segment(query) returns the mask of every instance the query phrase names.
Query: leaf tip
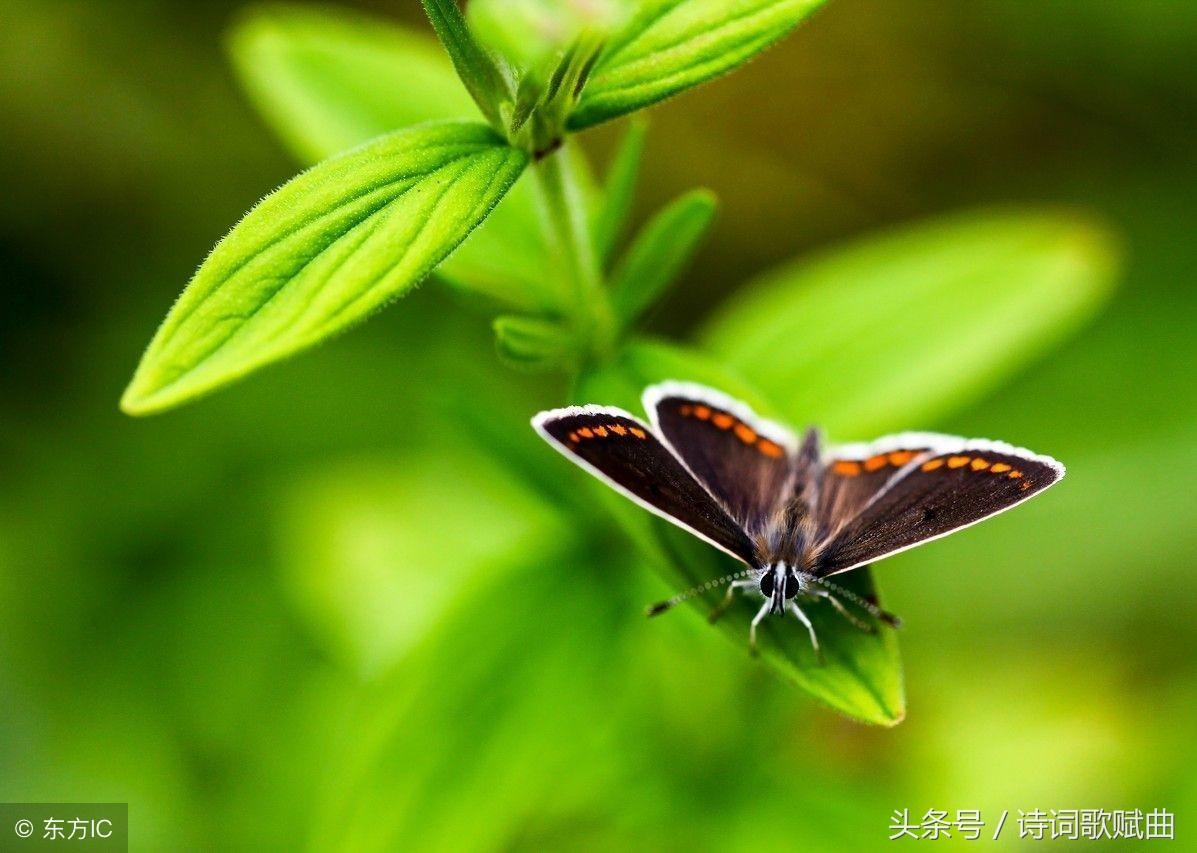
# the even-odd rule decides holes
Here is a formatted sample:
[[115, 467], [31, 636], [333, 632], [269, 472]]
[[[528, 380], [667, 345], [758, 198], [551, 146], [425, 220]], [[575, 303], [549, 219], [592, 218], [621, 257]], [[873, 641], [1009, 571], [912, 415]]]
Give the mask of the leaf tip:
[[159, 413], [173, 406], [173, 402], [162, 399], [161, 389], [146, 379], [145, 368], [145, 358], [138, 367], [119, 400], [119, 410], [130, 417], [143, 417]]
[[119, 408], [122, 413], [132, 417], [141, 417], [152, 414], [156, 411], [148, 402], [147, 398], [136, 386], [136, 379], [125, 390], [119, 401]]
[[698, 187], [686, 193], [683, 197], [691, 204], [695, 206], [706, 210], [709, 216], [717, 212], [719, 205], [719, 197], [714, 191], [706, 187]]

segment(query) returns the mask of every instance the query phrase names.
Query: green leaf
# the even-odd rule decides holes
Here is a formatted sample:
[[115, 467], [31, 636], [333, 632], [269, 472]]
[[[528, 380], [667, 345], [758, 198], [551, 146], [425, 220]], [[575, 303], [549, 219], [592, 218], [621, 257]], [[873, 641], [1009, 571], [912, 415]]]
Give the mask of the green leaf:
[[[301, 162], [310, 165], [391, 131], [431, 120], [478, 118], [478, 111], [437, 41], [379, 19], [345, 10], [269, 5], [244, 14], [230, 34], [229, 50], [240, 81], [260, 113]], [[456, 289], [524, 310], [548, 310], [558, 306], [542, 280], [548, 262], [539, 238], [539, 217], [532, 180], [520, 179], [482, 225], [436, 271], [436, 276]]]
[[[611, 699], [627, 694], [628, 660], [637, 650], [623, 641], [629, 621], [640, 618], [610, 590], [610, 577], [591, 572], [593, 557], [588, 561], [543, 560], [464, 584], [455, 591], [461, 600], [388, 676], [362, 693], [345, 722], [354, 735], [327, 769], [332, 783], [320, 787], [321, 798], [311, 819], [312, 835], [303, 846], [317, 850], [382, 851], [386, 850], [477, 851], [560, 849], [562, 844], [537, 844], [537, 830], [551, 819], [567, 822], [573, 839], [583, 820], [588, 842], [596, 834], [588, 819], [597, 803], [610, 802], [608, 792], [624, 794], [633, 762], [616, 746], [627, 733], [629, 710]], [[462, 819], [460, 803], [471, 803], [468, 821]]]
[[[834, 709], [865, 723], [894, 726], [906, 713], [897, 637], [889, 628], [870, 634], [857, 629], [828, 606], [813, 606], [810, 613], [826, 657], [825, 665], [816, 663], [806, 631], [789, 620], [772, 619], [761, 625], [760, 643], [763, 660], [784, 677]], [[640, 413], [639, 395], [647, 385], [668, 379], [696, 381], [716, 387], [744, 400], [765, 416], [774, 415], [774, 408], [760, 403], [760, 398], [741, 378], [710, 359], [693, 352], [661, 343], [634, 340], [613, 364], [582, 376], [575, 402], [620, 406], [634, 413]], [[592, 485], [674, 590], [680, 591], [739, 570], [741, 564], [643, 510], [596, 481]], [[717, 625], [731, 640], [747, 649], [748, 625], [756, 608], [743, 596]], [[843, 575], [844, 585], [860, 595], [873, 594], [871, 575], [867, 568]], [[714, 589], [693, 599], [698, 610], [706, 614], [722, 599], [725, 589]]]
[[185, 402], [336, 334], [415, 285], [485, 217], [523, 170], [528, 159], [481, 124], [446, 122], [394, 133], [312, 168], [264, 199], [220, 242], [204, 262], [152, 340], [121, 402], [129, 414], [148, 414]]
[[506, 315], [496, 318], [493, 324], [498, 352], [501, 358], [513, 367], [531, 371], [565, 370], [574, 362], [576, 353], [575, 342], [570, 329], [552, 320], [536, 317], [513, 315]]
[[630, 124], [608, 169], [601, 206], [593, 224], [596, 251], [604, 265], [610, 258], [623, 232], [631, 212], [647, 133], [647, 122], [642, 119], [633, 119]]
[[455, 0], [421, 0], [424, 8], [462, 81], [483, 114], [497, 129], [500, 121], [499, 106], [512, 100], [512, 94], [506, 81], [493, 60], [475, 39]]
[[568, 123], [572, 129], [581, 129], [650, 105], [737, 67], [781, 38], [821, 4], [820, 0], [646, 0], [628, 23], [613, 35]]
[[646, 224], [616, 268], [613, 278], [612, 303], [619, 321], [626, 326], [635, 320], [658, 299], [684, 269], [713, 220], [717, 205], [715, 194], [705, 190], [696, 190], [683, 195], [660, 211]]
[[312, 164], [391, 131], [427, 121], [476, 118], [479, 113], [438, 43], [432, 38], [373, 17], [341, 10], [297, 6], [267, 5], [240, 15], [228, 38], [228, 50], [235, 70], [253, 104], [301, 162]]
[[709, 322], [703, 339], [781, 405], [786, 416], [797, 423], [819, 423], [839, 438], [867, 438], [889, 430], [927, 427], [945, 413], [981, 396], [1093, 315], [1110, 292], [1117, 266], [1114, 242], [1106, 231], [1083, 216], [1051, 212], [989, 211], [956, 216], [891, 232], [769, 272], [736, 296]]
[[[383, 672], [429, 636], [466, 593], [491, 580], [563, 549], [570, 540], [568, 525], [549, 503], [525, 486], [490, 454], [478, 452], [450, 431], [439, 436], [436, 446], [411, 448], [401, 457], [365, 458], [342, 461], [306, 475], [286, 491], [280, 503], [282, 558], [287, 586], [303, 616], [337, 656], [358, 673], [369, 676]], [[446, 543], [452, 543], [451, 559], [446, 557]]]

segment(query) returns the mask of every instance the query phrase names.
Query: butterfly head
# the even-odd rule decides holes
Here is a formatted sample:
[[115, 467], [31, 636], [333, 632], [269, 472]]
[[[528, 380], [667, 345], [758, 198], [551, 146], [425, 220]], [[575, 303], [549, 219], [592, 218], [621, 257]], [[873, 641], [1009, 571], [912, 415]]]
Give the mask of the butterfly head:
[[770, 613], [779, 614], [784, 613], [786, 601], [806, 592], [807, 583], [803, 574], [798, 572], [783, 561], [778, 561], [766, 567], [758, 580], [760, 593], [770, 602]]

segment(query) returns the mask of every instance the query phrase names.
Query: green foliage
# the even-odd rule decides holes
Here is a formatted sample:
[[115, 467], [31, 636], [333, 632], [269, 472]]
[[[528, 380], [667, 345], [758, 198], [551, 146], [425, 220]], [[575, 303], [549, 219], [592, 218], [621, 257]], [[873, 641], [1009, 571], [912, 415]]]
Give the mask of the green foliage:
[[[518, 186], [498, 216], [439, 273], [448, 283], [502, 305], [566, 318], [573, 350], [585, 358], [607, 358], [616, 332], [616, 310], [628, 321], [654, 299], [680, 267], [705, 224], [700, 206], [671, 210], [635, 244], [620, 273], [617, 310], [602, 291], [603, 269], [627, 215], [643, 133], [633, 129], [616, 161], [608, 194], [598, 214], [585, 185], [586, 169], [572, 152], [559, 155], [568, 121], [580, 126], [639, 108], [733, 67], [779, 38], [815, 6], [810, 0], [757, 1], [730, 9], [704, 0], [664, 0], [627, 17], [622, 3], [546, 19], [558, 24], [529, 53], [499, 61], [477, 37], [454, 0], [422, 0], [425, 10], [475, 108], [508, 140], [488, 136], [483, 150], [453, 155], [448, 148], [416, 154], [399, 150], [418, 138], [399, 134], [366, 143], [366, 139], [421, 119], [454, 116], [468, 109], [463, 94], [421, 38], [342, 15], [279, 5], [245, 16], [230, 38], [231, 55], [251, 96], [295, 151], [310, 161], [358, 142], [366, 147], [312, 169], [258, 205], [215, 249], [160, 327], [121, 402], [125, 412], [140, 414], [164, 410], [312, 345], [360, 319], [431, 272], [488, 215], [522, 171], [529, 154], [539, 160], [541, 232], [533, 228], [533, 194]], [[484, 9], [474, 13], [492, 42], [512, 44], [521, 26], [551, 11], [529, 0], [507, 24]], [[679, 245], [666, 257], [668, 228], [677, 228]]]
[[595, 249], [601, 263], [605, 264], [612, 255], [627, 224], [633, 202], [647, 135], [647, 122], [633, 119], [624, 135], [608, 170], [605, 183], [602, 205], [595, 218], [594, 227]]
[[735, 68], [777, 41], [821, 4], [820, 0], [650, 0], [640, 4], [637, 13], [611, 38], [569, 123], [571, 128], [580, 129], [638, 110]]
[[445, 47], [461, 80], [484, 116], [496, 126], [499, 122], [501, 106], [511, 100], [511, 92], [507, 82], [492, 58], [476, 40], [455, 0], [420, 0], [442, 43]]
[[[129, 801], [133, 850], [892, 850], [884, 825], [894, 808], [977, 806], [992, 826], [1002, 809], [1048, 803], [1172, 809], [1182, 822], [1197, 809], [1197, 631], [1191, 484], [1197, 480], [1197, 289], [1192, 287], [1197, 176], [1192, 140], [1197, 5], [1178, 3], [834, 3], [755, 74], [722, 81], [716, 110], [695, 96], [675, 100], [655, 128], [644, 196], [664, 202], [684, 179], [716, 183], [726, 215], [668, 310], [649, 314], [652, 332], [673, 335], [736, 303], [739, 271], [843, 235], [862, 246], [873, 227], [993, 199], [1035, 199], [1097, 211], [1127, 246], [1125, 283], [1078, 334], [922, 416], [921, 388], [868, 411], [872, 428], [818, 405], [838, 381], [813, 362], [795, 387], [816, 410], [788, 413], [795, 426], [828, 415], [841, 436], [900, 426], [1009, 439], [1066, 461], [1067, 481], [1019, 510], [875, 566], [887, 606], [900, 614], [909, 722], [879, 731], [831, 715], [745, 650], [746, 613], [713, 630], [700, 606], [645, 620], [642, 608], [686, 583], [661, 544], [676, 549], [680, 568], [711, 550], [648, 518], [644, 545], [616, 529], [609, 508], [636, 513], [549, 450], [526, 425], [531, 412], [578, 398], [566, 377], [530, 376], [497, 365], [487, 311], [552, 320], [537, 307], [502, 308], [426, 286], [314, 356], [293, 360], [168, 418], [130, 422], [113, 411], [113, 396], [207, 237], [279, 172], [278, 152], [238, 101], [211, 50], [229, 3], [8, 3], [0, 36], [6, 216], [0, 218], [0, 354], [4, 472], [0, 482], [0, 784], [11, 798]], [[417, 29], [467, 110], [442, 118], [481, 119], [427, 25]], [[434, 275], [457, 262], [535, 178], [528, 173]], [[648, 350], [658, 373], [686, 370], [672, 347], [635, 340], [618, 364]], [[747, 381], [708, 351], [705, 380], [748, 397]], [[600, 0], [492, 0], [492, 7], [594, 8]], [[375, 104], [417, 96], [378, 66]], [[412, 116], [303, 159], [311, 162], [421, 119]], [[847, 314], [900, 298], [901, 288], [876, 285]], [[331, 80], [322, 102], [335, 122], [340, 85]], [[950, 309], [974, 311], [992, 295], [978, 291]], [[786, 396], [751, 402], [777, 418]], [[321, 103], [321, 86], [298, 87], [303, 103]], [[534, 206], [524, 242], [542, 244]], [[411, 22], [419, 5], [384, 4]]]
[[[240, 77], [269, 122], [307, 162], [330, 157], [259, 204], [213, 251], [152, 342], [121, 405], [137, 414], [169, 408], [328, 337], [410, 288], [428, 273], [504, 312], [492, 321], [500, 360], [521, 370], [561, 372], [573, 377], [575, 399], [636, 409], [643, 386], [668, 378], [711, 384], [799, 427], [813, 419], [841, 434], [865, 434], [928, 420], [984, 392], [1094, 311], [1111, 282], [1112, 252], [1101, 229], [1063, 214], [975, 214], [901, 232], [769, 274], [709, 320], [704, 338], [716, 356], [623, 335], [678, 279], [714, 219], [715, 197], [701, 190], [685, 194], [650, 218], [612, 264], [629, 219], [645, 138], [643, 122], [631, 125], [600, 189], [568, 132], [639, 109], [738, 66], [780, 38], [820, 4], [815, 0], [652, 0], [631, 13], [623, 0], [573, 6], [523, 0], [515, 6], [478, 1], [466, 21], [454, 0], [423, 0], [450, 62], [424, 36], [339, 13], [271, 6], [244, 18], [229, 42]], [[843, 714], [868, 723], [893, 726], [905, 713], [900, 661], [893, 631], [862, 632], [829, 609], [813, 612], [828, 661], [817, 666], [805, 633], [775, 619], [762, 627], [763, 660], [776, 672]], [[339, 574], [319, 568], [303, 572], [295, 583], [321, 631], [342, 621], [350, 634], [338, 642], [379, 667], [416, 643], [447, 611], [430, 600], [413, 610], [411, 635], [397, 639], [386, 632], [387, 617], [363, 604], [397, 599], [362, 573]], [[588, 483], [674, 591], [734, 571], [724, 557], [592, 482]], [[530, 455], [467, 405], [460, 417], [552, 501], [577, 502]], [[394, 496], [396, 514], [440, 517], [443, 495], [428, 486], [440, 476], [413, 471]], [[418, 570], [431, 562], [419, 542], [389, 533], [394, 559]], [[721, 622], [721, 631], [742, 646], [751, 607], [741, 600]], [[497, 559], [494, 575], [468, 574], [486, 559], [466, 556], [462, 584], [501, 582], [514, 565]], [[319, 612], [329, 578], [364, 595]], [[860, 595], [873, 592], [870, 572], [858, 570], [844, 581]], [[537, 499], [496, 498], [535, 519]], [[711, 608], [724, 592], [713, 589], [694, 603]], [[529, 536], [563, 539], [541, 525]], [[462, 475], [454, 486], [483, 494]], [[593, 528], [589, 501], [577, 509]], [[397, 130], [432, 119], [461, 120]], [[516, 182], [530, 160], [533, 174]]]
[[[363, 14], [309, 7], [269, 5], [243, 15], [229, 37], [230, 53], [242, 84], [271, 127], [303, 163], [312, 164], [388, 132], [425, 121], [479, 117], [477, 109], [436, 39]], [[552, 309], [558, 305], [543, 280], [547, 258], [539, 238], [537, 205], [530, 177], [519, 179], [493, 212], [447, 260], [435, 269], [437, 277], [457, 289], [523, 310]]]
[[467, 7], [467, 18], [480, 39], [505, 58], [513, 67], [527, 69], [540, 67], [551, 56], [562, 51], [582, 33], [607, 34], [624, 18], [635, 0], [471, 0]]
[[282, 541], [286, 544], [287, 585], [301, 614], [354, 671], [373, 677], [385, 672], [428, 636], [438, 633], [442, 621], [478, 588], [519, 567], [541, 564], [568, 546], [572, 537], [560, 513], [514, 475], [503, 462], [472, 448], [457, 432], [445, 431], [434, 444], [410, 453], [402, 460], [365, 458], [343, 462], [305, 478], [290, 489], [280, 508]]
[[1093, 315], [1109, 294], [1117, 265], [1113, 241], [1104, 230], [1087, 219], [1071, 214], [1025, 211], [969, 213], [898, 230], [768, 272], [709, 320], [703, 340], [780, 403], [786, 418], [801, 423], [820, 423], [840, 438], [866, 438], [915, 423], [927, 423], [979, 396]]
[[707, 190], [694, 190], [682, 196], [658, 212], [644, 227], [616, 267], [612, 277], [612, 303], [618, 319], [625, 325], [630, 324], [655, 303], [664, 290], [679, 277], [713, 221], [717, 205], [716, 197]]
[[481, 221], [523, 170], [527, 159], [478, 124], [448, 123], [394, 133], [309, 170], [261, 201], [215, 248], [172, 309], [147, 350], [121, 403], [126, 412], [143, 415], [181, 403], [332, 336], [415, 285]]
[[552, 150], [563, 142], [565, 124], [587, 82], [602, 49], [602, 40], [594, 34], [583, 31], [561, 53], [550, 56], [542, 68], [527, 70], [521, 80], [511, 118], [507, 122], [508, 134], [514, 144], [527, 148], [539, 156]]
[[480, 114], [441, 48], [428, 34], [407, 30], [381, 20], [344, 10], [298, 5], [265, 5], [241, 13], [228, 38], [229, 54], [242, 85], [259, 112], [300, 161], [310, 165], [388, 132], [425, 121], [476, 118]]
[[569, 329], [558, 322], [544, 318], [514, 315], [504, 315], [495, 319], [493, 324], [499, 356], [510, 365], [520, 369], [536, 371], [567, 370], [576, 362], [576, 354], [573, 350], [574, 341]]

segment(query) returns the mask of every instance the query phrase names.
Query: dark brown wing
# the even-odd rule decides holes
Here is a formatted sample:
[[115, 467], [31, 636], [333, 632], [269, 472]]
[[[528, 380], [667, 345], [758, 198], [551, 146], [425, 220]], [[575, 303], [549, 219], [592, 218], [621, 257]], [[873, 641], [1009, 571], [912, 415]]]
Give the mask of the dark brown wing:
[[999, 442], [956, 439], [953, 447], [941, 445], [912, 459], [898, 471], [820, 546], [815, 572], [824, 576], [846, 571], [941, 537], [1018, 505], [1059, 481], [1065, 474], [1064, 466], [1052, 458]]
[[824, 457], [823, 469], [818, 479], [818, 498], [815, 516], [819, 541], [830, 540], [863, 509], [905, 466], [938, 448], [948, 450], [961, 446], [962, 438], [940, 434], [908, 432], [884, 437], [873, 442], [838, 446], [829, 449]]
[[649, 427], [628, 413], [615, 408], [585, 406], [543, 411], [533, 419], [533, 427], [558, 451], [636, 503], [750, 565], [754, 564], [754, 548], [746, 533], [706, 489], [699, 483]]
[[732, 518], [752, 535], [760, 533], [791, 491], [797, 441], [787, 429], [756, 416], [746, 405], [715, 390], [694, 383], [667, 382], [647, 388], [643, 396], [644, 407], [658, 433], [691, 472], [727, 509]]

